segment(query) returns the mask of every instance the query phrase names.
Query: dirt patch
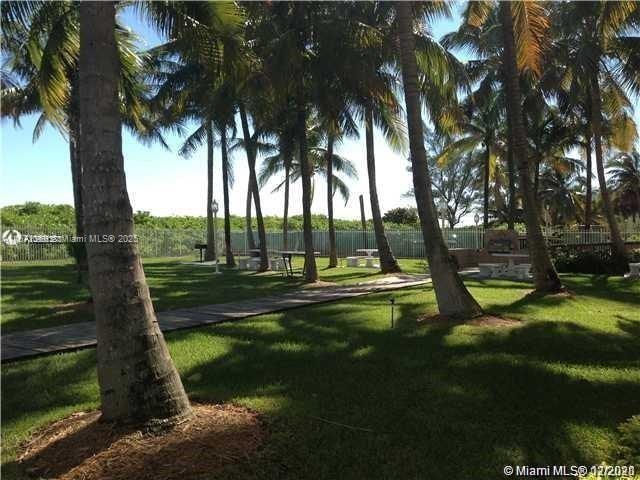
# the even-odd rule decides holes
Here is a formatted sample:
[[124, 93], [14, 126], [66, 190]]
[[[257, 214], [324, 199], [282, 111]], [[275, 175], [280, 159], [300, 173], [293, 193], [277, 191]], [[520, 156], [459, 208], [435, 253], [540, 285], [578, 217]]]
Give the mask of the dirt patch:
[[521, 321], [489, 314], [482, 315], [467, 321], [463, 321], [439, 314], [433, 315], [424, 315], [417, 318], [417, 322], [422, 325], [446, 325], [470, 325], [484, 327], [513, 327], [522, 325]]
[[30, 475], [41, 478], [78, 479], [143, 480], [147, 479], [186, 480], [212, 477], [212, 473], [253, 454], [264, 441], [266, 434], [257, 414], [246, 409], [229, 405], [213, 405], [195, 404], [193, 408], [194, 416], [161, 435], [155, 435], [135, 430], [116, 427], [112, 424], [99, 421], [100, 415], [98, 411], [76, 413], [39, 430], [22, 446], [18, 461]]

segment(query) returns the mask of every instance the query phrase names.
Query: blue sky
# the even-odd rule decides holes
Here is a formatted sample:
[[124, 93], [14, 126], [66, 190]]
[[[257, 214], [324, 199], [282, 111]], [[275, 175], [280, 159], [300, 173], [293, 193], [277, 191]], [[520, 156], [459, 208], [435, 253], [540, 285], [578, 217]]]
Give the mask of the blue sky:
[[[168, 136], [171, 152], [157, 146], [147, 147], [139, 143], [125, 130], [123, 137], [123, 149], [129, 194], [134, 210], [147, 210], [156, 215], [206, 215], [206, 150], [202, 149], [187, 160], [175, 153], [182, 140], [176, 136]], [[31, 141], [36, 116], [23, 118], [20, 129], [14, 126], [12, 121], [2, 120], [1, 142], [2, 166], [0, 185], [2, 193], [0, 202], [3, 206], [31, 201], [73, 204], [67, 142], [55, 128], [49, 127], [35, 144]], [[393, 152], [385, 143], [380, 135], [376, 132], [375, 141], [379, 198], [383, 212], [398, 206], [414, 206], [413, 200], [402, 196], [412, 185], [410, 174], [406, 170], [406, 157]], [[346, 205], [336, 196], [334, 211], [338, 218], [359, 218], [358, 195], [363, 194], [368, 198], [364, 140], [363, 134], [359, 140], [348, 140], [338, 147], [338, 153], [352, 160], [358, 168], [359, 179], [350, 183], [352, 196]], [[236, 182], [230, 195], [231, 213], [244, 215], [248, 171], [243, 151], [234, 155]], [[121, 21], [136, 32], [148, 48], [159, 41], [158, 36], [132, 14], [125, 11]], [[281, 215], [283, 196], [281, 192], [271, 193], [276, 182], [263, 188], [261, 197], [264, 214]], [[456, 28], [460, 20], [457, 16], [453, 19], [441, 20], [433, 24], [433, 34], [438, 37]], [[320, 180], [316, 186], [313, 213], [326, 213], [326, 192]], [[291, 215], [301, 214], [301, 187], [295, 183], [292, 187]], [[214, 155], [216, 176], [214, 184], [214, 195], [221, 201], [222, 193], [219, 150]]]

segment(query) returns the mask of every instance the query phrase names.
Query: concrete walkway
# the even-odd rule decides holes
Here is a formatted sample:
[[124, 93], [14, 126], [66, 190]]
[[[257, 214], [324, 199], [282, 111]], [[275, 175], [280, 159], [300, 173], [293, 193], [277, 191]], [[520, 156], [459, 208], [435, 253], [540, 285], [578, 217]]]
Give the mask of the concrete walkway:
[[[372, 293], [425, 284], [431, 281], [428, 275], [400, 275], [386, 277], [376, 280], [352, 285], [302, 289], [287, 293], [259, 298], [247, 301], [202, 306], [157, 313], [160, 328], [164, 332], [195, 327], [229, 321], [311, 305], [364, 295]], [[1, 358], [3, 362], [96, 346], [96, 329], [95, 322], [81, 322], [54, 327], [32, 330], [5, 335], [1, 336]]]

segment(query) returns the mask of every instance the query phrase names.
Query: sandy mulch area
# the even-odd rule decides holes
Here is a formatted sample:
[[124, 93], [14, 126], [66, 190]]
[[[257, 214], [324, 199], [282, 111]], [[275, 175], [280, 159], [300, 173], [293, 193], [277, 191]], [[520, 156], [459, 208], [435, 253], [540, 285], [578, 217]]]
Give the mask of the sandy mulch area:
[[520, 326], [524, 323], [520, 321], [508, 318], [500, 317], [490, 314], [486, 314], [466, 321], [462, 321], [445, 316], [445, 315], [436, 314], [434, 315], [422, 315], [417, 318], [417, 322], [422, 325], [443, 325], [447, 324], [452, 325], [470, 325], [482, 327], [513, 327]]
[[116, 427], [112, 424], [99, 421], [100, 411], [76, 413], [41, 429], [22, 445], [18, 460], [28, 474], [41, 478], [97, 480], [143, 480], [147, 479], [186, 480], [211, 477], [212, 472], [252, 455], [266, 439], [266, 433], [257, 414], [246, 409], [230, 405], [215, 405], [193, 404], [193, 417], [161, 435], [155, 435], [136, 430]]

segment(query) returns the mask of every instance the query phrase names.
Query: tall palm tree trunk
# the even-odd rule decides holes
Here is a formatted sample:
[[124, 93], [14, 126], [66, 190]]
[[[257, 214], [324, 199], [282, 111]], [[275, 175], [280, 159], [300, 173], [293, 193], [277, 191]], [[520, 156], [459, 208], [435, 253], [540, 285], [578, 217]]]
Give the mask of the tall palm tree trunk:
[[256, 160], [256, 151], [255, 146], [249, 131], [247, 116], [243, 103], [239, 103], [239, 109], [248, 162], [249, 166], [250, 188], [253, 198], [255, 206], [257, 223], [260, 254], [261, 263], [258, 271], [265, 271], [269, 269], [269, 264], [266, 241], [266, 233], [262, 213], [257, 179], [255, 166]]
[[207, 152], [207, 217], [206, 221], [207, 227], [207, 245], [205, 257], [205, 260], [210, 261], [214, 260], [216, 257], [216, 252], [213, 210], [212, 204], [213, 200], [213, 162], [214, 148], [213, 127], [211, 119], [207, 119], [206, 124]]
[[[75, 235], [80, 238], [84, 236], [82, 197], [82, 166], [80, 162], [79, 141], [80, 131], [79, 112], [78, 72], [76, 68], [70, 81], [70, 105], [68, 113], [69, 149], [74, 205], [75, 227]], [[73, 245], [77, 271], [78, 274], [77, 279], [78, 283], [82, 283], [84, 275], [88, 273], [88, 267], [86, 255], [86, 247], [84, 242], [76, 242]]]
[[221, 151], [221, 156], [223, 184], [224, 222], [224, 236], [225, 244], [226, 266], [232, 268], [236, 266], [236, 264], [232, 250], [231, 237], [230, 209], [229, 190], [229, 166], [227, 146], [227, 129], [225, 125], [220, 129]]
[[297, 34], [296, 45], [298, 52], [298, 67], [296, 73], [296, 125], [298, 140], [302, 190], [303, 226], [303, 237], [305, 256], [305, 279], [308, 283], [317, 281], [318, 277], [314, 251], [311, 211], [312, 197], [312, 187], [311, 183], [312, 171], [312, 166], [308, 158], [306, 122], [307, 122], [306, 101], [304, 86], [304, 57], [306, 46], [306, 36], [304, 6], [299, 3], [294, 3], [294, 13], [297, 25]]
[[253, 201], [251, 177], [249, 177], [247, 188], [246, 205], [245, 224], [246, 234], [248, 242], [248, 247], [251, 249], [255, 249], [255, 242], [253, 234], [252, 223], [252, 205]]
[[[69, 151], [74, 202], [75, 230], [76, 237], [80, 238], [84, 237], [84, 227], [82, 199], [82, 166], [80, 162], [80, 158], [78, 134], [79, 129], [71, 127], [69, 133]], [[86, 252], [86, 247], [85, 242], [81, 241], [73, 244], [75, 261], [76, 259], [77, 277], [78, 283], [83, 283], [83, 277], [88, 273], [88, 266]], [[70, 122], [70, 128], [74, 122], [77, 127], [78, 125], [77, 121]]]
[[282, 227], [283, 231], [283, 249], [288, 251], [288, 215], [289, 207], [290, 185], [290, 172], [292, 160], [291, 155], [288, 151], [284, 159], [285, 165], [285, 175], [284, 196], [284, 200], [283, 223]]
[[503, 31], [503, 57], [504, 77], [507, 96], [506, 97], [508, 137], [512, 143], [513, 154], [517, 158], [521, 189], [524, 201], [524, 215], [527, 231], [528, 247], [534, 273], [535, 285], [536, 290], [540, 292], [555, 292], [561, 290], [562, 286], [548, 251], [540, 224], [536, 198], [530, 176], [529, 157], [527, 151], [527, 140], [523, 122], [519, 76], [516, 62], [515, 45], [511, 7], [509, 2], [500, 3]]
[[542, 158], [540, 154], [536, 153], [535, 156], [534, 174], [533, 191], [535, 196], [537, 197], [539, 193], [539, 189], [540, 171], [542, 163]]
[[508, 147], [507, 154], [508, 179], [509, 183], [508, 187], [509, 193], [508, 216], [508, 229], [512, 230], [515, 228], [516, 206], [516, 195], [515, 172], [515, 168], [513, 151], [512, 147]]
[[[117, 242], [121, 235], [126, 239], [133, 235], [133, 214], [127, 190], [122, 153], [121, 122], [119, 111], [119, 62], [115, 39], [115, 2], [81, 2], [80, 7], [80, 118], [82, 134], [80, 140], [85, 232], [91, 237], [87, 243], [90, 283], [93, 294], [97, 333], [97, 365], [103, 420], [136, 423], [170, 424], [190, 414], [190, 405], [158, 325], [139, 254], [135, 242]], [[115, 235], [115, 241], [96, 242], [105, 235]]]
[[591, 141], [592, 139], [590, 127], [587, 127], [587, 131], [585, 135], [586, 176], [586, 187], [585, 210], [585, 229], [589, 231], [592, 223], [592, 148]]
[[602, 143], [602, 103], [598, 78], [598, 73], [596, 69], [591, 80], [591, 96], [592, 131], [594, 140], [596, 163], [596, 169], [598, 178], [604, 213], [608, 223], [611, 237], [613, 262], [618, 272], [622, 273], [629, 270], [628, 261], [625, 247], [615, 215], [606, 181], [604, 167]]
[[327, 201], [328, 223], [329, 247], [329, 268], [335, 268], [338, 264], [336, 242], [336, 236], [333, 211], [333, 197], [334, 193], [333, 182], [333, 161], [334, 139], [333, 135], [329, 135], [328, 140], [326, 156], [327, 168], [326, 174], [327, 178]]
[[381, 273], [392, 273], [401, 272], [401, 269], [391, 250], [385, 231], [379, 204], [376, 179], [373, 122], [373, 114], [371, 106], [369, 104], [365, 109], [365, 130], [366, 152], [369, 191], [373, 223], [380, 264]]
[[491, 156], [490, 143], [490, 139], [485, 139], [486, 146], [484, 166], [483, 177], [483, 228], [486, 229], [489, 227], [489, 201], [490, 191], [489, 187], [490, 171], [490, 160]]
[[396, 5], [403, 79], [410, 145], [414, 189], [424, 242], [439, 310], [442, 314], [460, 318], [471, 318], [479, 315], [483, 312], [478, 304], [468, 291], [459, 276], [455, 265], [444, 242], [434, 209], [429, 170], [427, 162], [422, 125], [420, 98], [415, 50], [415, 39], [413, 33], [411, 3], [399, 1]]

